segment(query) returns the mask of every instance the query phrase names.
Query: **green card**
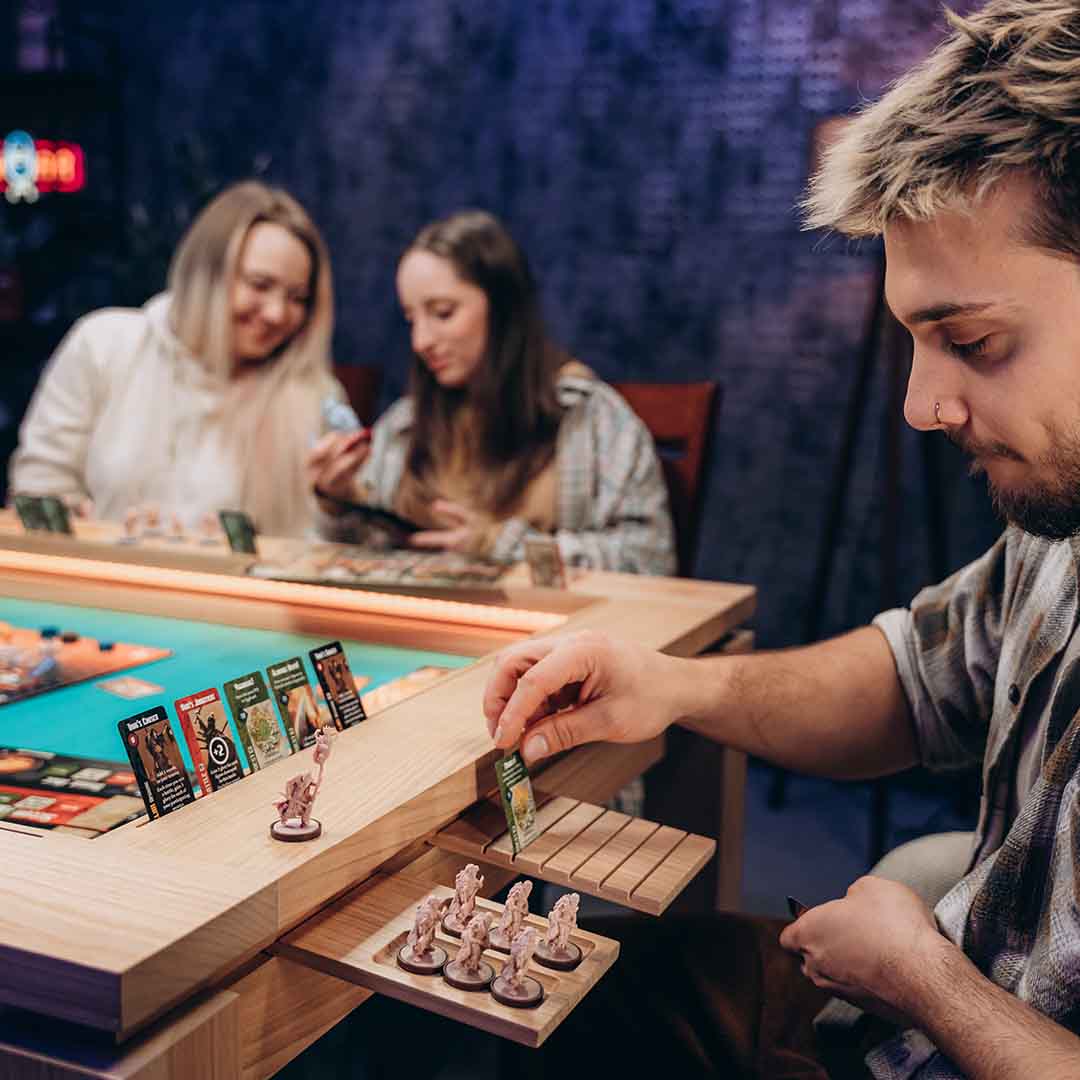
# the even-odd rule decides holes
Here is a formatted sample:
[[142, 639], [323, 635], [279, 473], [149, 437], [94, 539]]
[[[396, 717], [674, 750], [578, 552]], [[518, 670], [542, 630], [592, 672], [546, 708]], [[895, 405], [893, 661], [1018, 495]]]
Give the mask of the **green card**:
[[495, 763], [496, 774], [515, 856], [526, 846], [540, 835], [536, 817], [537, 809], [528, 770], [518, 751], [515, 751]]

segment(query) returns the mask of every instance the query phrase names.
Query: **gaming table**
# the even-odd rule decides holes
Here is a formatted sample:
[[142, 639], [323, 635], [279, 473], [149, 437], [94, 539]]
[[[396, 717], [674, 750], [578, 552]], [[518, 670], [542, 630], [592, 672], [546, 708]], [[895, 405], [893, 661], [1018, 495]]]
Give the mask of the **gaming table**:
[[[132, 627], [119, 636], [141, 641], [142, 619], [167, 619], [181, 627], [163, 644], [193, 669], [185, 693], [208, 687], [223, 631], [255, 669], [280, 658], [281, 648], [264, 653], [262, 633], [354, 642], [375, 650], [420, 651], [456, 668], [433, 685], [338, 736], [318, 804], [324, 835], [307, 844], [276, 844], [267, 836], [273, 804], [287, 776], [308, 764], [283, 760], [155, 822], [135, 821], [91, 840], [0, 823], [0, 853], [6, 882], [0, 914], [0, 1076], [269, 1077], [371, 994], [370, 990], [298, 960], [281, 939], [330, 906], [360, 909], [373, 880], [449, 885], [462, 859], [427, 843], [432, 836], [493, 793], [495, 753], [486, 734], [479, 703], [495, 650], [528, 635], [589, 628], [608, 631], [678, 655], [695, 655], [737, 629], [753, 612], [754, 590], [747, 586], [589, 572], [575, 579], [567, 590], [531, 589], [512, 575], [492, 589], [422, 595], [337, 588], [249, 578], [227, 558], [200, 568], [197, 560], [131, 558], [112, 549], [63, 537], [7, 538], [0, 545], [0, 610], [56, 621], [57, 603], [82, 610], [89, 626]], [[662, 739], [635, 747], [589, 746], [565, 755], [533, 778], [549, 794], [599, 803], [664, 756]], [[741, 757], [726, 751], [716, 786], [723, 789], [718, 878], [721, 903], [736, 901], [741, 857]], [[112, 733], [128, 706], [87, 685], [78, 692], [77, 725], [92, 743], [99, 728]], [[21, 709], [31, 737], [49, 741], [50, 711], [46, 695], [1, 710]], [[515, 877], [513, 868], [484, 866], [489, 895]]]

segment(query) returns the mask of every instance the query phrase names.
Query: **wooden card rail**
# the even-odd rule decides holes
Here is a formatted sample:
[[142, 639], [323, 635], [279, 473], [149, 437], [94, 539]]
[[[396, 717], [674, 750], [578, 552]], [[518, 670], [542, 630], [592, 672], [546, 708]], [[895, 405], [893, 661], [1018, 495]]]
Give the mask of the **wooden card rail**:
[[[401, 875], [378, 876], [274, 944], [272, 951], [286, 958], [532, 1048], [540, 1046], [614, 962], [619, 952], [618, 942], [577, 929], [570, 938], [584, 953], [581, 963], [571, 972], [555, 971], [532, 962], [527, 972], [545, 987], [544, 1001], [535, 1008], [510, 1008], [499, 1003], [486, 991], [466, 992], [451, 987], [440, 976], [414, 975], [397, 966], [396, 956], [412, 927], [418, 903], [431, 893], [450, 898], [453, 890]], [[453, 959], [460, 943], [440, 930], [435, 939]], [[499, 972], [507, 957], [494, 950], [486, 950], [483, 957]], [[543, 932], [548, 924], [544, 918], [530, 914], [525, 923]], [[477, 909], [500, 913], [503, 906], [478, 898]]]
[[542, 834], [514, 857], [503, 811], [497, 800], [483, 800], [428, 839], [433, 846], [583, 892], [654, 915], [660, 915], [714, 855], [716, 840], [644, 820], [565, 796], [548, 796], [537, 792], [537, 821]]

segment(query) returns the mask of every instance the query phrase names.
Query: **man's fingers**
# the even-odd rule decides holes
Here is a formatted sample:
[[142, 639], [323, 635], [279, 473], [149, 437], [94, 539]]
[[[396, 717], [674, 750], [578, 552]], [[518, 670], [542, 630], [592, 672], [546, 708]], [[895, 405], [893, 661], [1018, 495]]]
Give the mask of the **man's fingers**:
[[572, 640], [561, 642], [551, 651], [522, 673], [499, 718], [500, 736], [498, 742], [500, 746], [513, 746], [519, 741], [528, 723], [534, 719], [549, 699], [561, 694], [569, 685], [582, 683], [594, 669], [594, 656], [585, 645]]
[[522, 755], [528, 766], [550, 755], [564, 751], [580, 744], [601, 739], [606, 732], [605, 714], [606, 704], [598, 700], [581, 706], [561, 711], [526, 729], [522, 747]]
[[426, 549], [447, 547], [457, 533], [452, 531], [425, 530], [411, 534], [408, 539], [409, 546]]
[[488, 730], [498, 745], [504, 748], [512, 744], [503, 741], [499, 725], [505, 706], [514, 693], [521, 675], [556, 647], [557, 641], [552, 638], [542, 638], [505, 649], [496, 659], [495, 667], [489, 678], [484, 692], [483, 707]]

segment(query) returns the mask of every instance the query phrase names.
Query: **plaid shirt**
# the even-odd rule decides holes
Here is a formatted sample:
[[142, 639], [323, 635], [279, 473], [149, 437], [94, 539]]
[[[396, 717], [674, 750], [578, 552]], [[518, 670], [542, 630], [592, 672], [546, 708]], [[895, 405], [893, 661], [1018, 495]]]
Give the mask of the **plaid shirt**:
[[[611, 386], [588, 375], [562, 374], [557, 381], [558, 400], [565, 409], [557, 437], [558, 506], [556, 539], [565, 564], [596, 569], [664, 575], [675, 573], [674, 537], [666, 486], [653, 441], [644, 424]], [[413, 400], [405, 396], [389, 408], [373, 427], [371, 452], [358, 477], [373, 506], [392, 509], [403, 471], [414, 419]], [[501, 526], [488, 556], [495, 561], [509, 563], [523, 561], [525, 536], [539, 534], [522, 519], [510, 518]], [[347, 518], [333, 531], [336, 538], [349, 538], [352, 527]]]
[[[1077, 853], [1080, 848], [1080, 635], [1077, 630], [1080, 541], [1048, 542], [1010, 528], [985, 555], [941, 584], [920, 592], [909, 609], [884, 612], [874, 622], [887, 635], [913, 716], [922, 760], [929, 768], [946, 769], [982, 765], [983, 795], [969, 872], [939, 903], [934, 913], [943, 933], [965, 953], [986, 977], [1073, 1032], [1080, 1033], [1080, 910], [1077, 899]], [[934, 1080], [962, 1075], [922, 1032], [910, 1030], [874, 1049], [865, 1060], [876, 1078]], [[1042, 771], [1030, 791], [1016, 791], [1016, 763], [1023, 732], [1040, 730], [1046, 733], [1041, 750]], [[1021, 799], [1019, 813], [1009, 819], [1017, 795]]]

